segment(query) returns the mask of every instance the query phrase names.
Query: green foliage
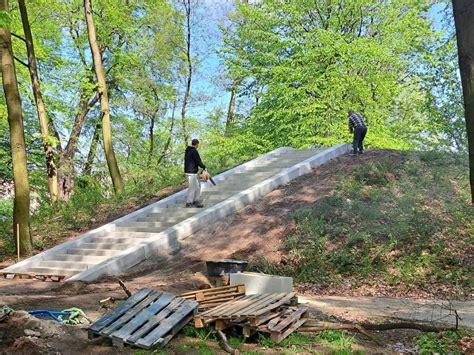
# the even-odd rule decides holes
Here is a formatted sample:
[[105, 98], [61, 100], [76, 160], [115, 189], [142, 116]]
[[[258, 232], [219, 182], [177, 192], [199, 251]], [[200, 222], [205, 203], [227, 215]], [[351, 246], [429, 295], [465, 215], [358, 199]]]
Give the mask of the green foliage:
[[313, 335], [309, 335], [298, 333], [293, 333], [283, 340], [278, 344], [273, 343], [267, 334], [259, 334], [258, 341], [259, 346], [272, 349], [277, 348], [281, 349], [282, 353], [299, 353], [308, 351], [300, 345], [315, 344], [320, 344], [327, 348], [331, 353], [342, 354], [353, 354], [352, 345], [356, 342], [354, 336], [348, 336], [345, 331], [333, 330], [325, 330]]
[[352, 354], [352, 346], [355, 342], [355, 338], [352, 336], [348, 336], [345, 331], [335, 330], [323, 330], [316, 336], [316, 340], [322, 344], [329, 347], [338, 354]]
[[474, 336], [474, 332], [460, 331], [445, 331], [438, 333], [427, 333], [420, 336], [416, 339], [416, 345], [417, 343], [419, 353], [424, 355], [427, 354], [432, 354], [436, 353], [443, 354], [449, 353], [450, 354], [460, 354], [465, 353], [460, 346], [460, 340], [465, 337], [469, 337], [472, 339]]
[[3, 256], [7, 255], [11, 255], [15, 254], [16, 250], [13, 235], [11, 216], [13, 212], [13, 199], [5, 199], [0, 201], [0, 261]]
[[299, 210], [293, 215], [298, 227], [298, 233], [287, 238], [284, 244], [287, 252], [284, 264], [272, 264], [263, 261], [260, 266], [265, 270], [293, 276], [299, 281], [317, 284], [322, 286], [347, 280], [354, 286], [369, 280], [390, 285], [404, 285], [428, 290], [436, 285], [448, 286], [450, 293], [461, 295], [468, 293], [473, 283], [473, 263], [464, 263], [459, 251], [463, 250], [466, 255], [470, 255], [471, 250], [474, 212], [467, 202], [468, 178], [460, 160], [464, 161], [465, 157], [430, 152], [399, 155], [394, 153], [374, 163], [361, 165], [349, 176], [340, 176], [339, 185], [334, 194], [321, 199], [312, 207]]
[[348, 2], [342, 5], [321, 0], [315, 1], [299, 0], [283, 3], [277, 0], [263, 0], [258, 6], [240, 3], [232, 25], [224, 31], [226, 47], [222, 50], [231, 74], [241, 82], [239, 90], [245, 95], [258, 97], [259, 102], [252, 109], [248, 127], [257, 136], [271, 143], [273, 147], [288, 145], [299, 147], [307, 147], [313, 145], [331, 145], [348, 139], [347, 126], [347, 110], [353, 108], [364, 115], [369, 126], [367, 145], [380, 147], [406, 149], [415, 145], [427, 124], [427, 92], [420, 87], [425, 79], [422, 68], [429, 68], [431, 55], [428, 48], [439, 39], [431, 27], [427, 12], [430, 2], [426, 0], [414, 2], [402, 0], [395, 0], [377, 3], [367, 0]]
[[0, 27], [4, 28], [8, 28], [11, 26], [12, 20], [10, 13], [6, 11], [0, 11]]
[[206, 326], [202, 328], [197, 328], [190, 326], [185, 326], [183, 329], [183, 334], [187, 336], [197, 338], [203, 340], [218, 340], [218, 336], [216, 331], [212, 327], [208, 326]]

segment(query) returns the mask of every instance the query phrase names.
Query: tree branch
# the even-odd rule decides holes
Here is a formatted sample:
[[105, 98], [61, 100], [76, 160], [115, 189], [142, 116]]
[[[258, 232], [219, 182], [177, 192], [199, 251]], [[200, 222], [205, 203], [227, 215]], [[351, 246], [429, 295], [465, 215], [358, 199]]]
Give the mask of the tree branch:
[[21, 60], [15, 56], [13, 56], [15, 60], [27, 68], [29, 68], [29, 65]]
[[26, 43], [26, 39], [23, 37], [16, 34], [12, 32], [11, 31], [11, 35], [21, 40]]

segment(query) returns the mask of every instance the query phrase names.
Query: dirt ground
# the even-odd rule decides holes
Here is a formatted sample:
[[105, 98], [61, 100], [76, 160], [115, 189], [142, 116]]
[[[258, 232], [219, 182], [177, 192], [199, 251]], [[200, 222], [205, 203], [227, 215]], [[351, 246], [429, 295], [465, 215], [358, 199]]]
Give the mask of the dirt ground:
[[[345, 156], [337, 159], [329, 164], [322, 166], [267, 195], [259, 201], [183, 240], [179, 252], [167, 258], [151, 258], [134, 267], [120, 277], [131, 291], [135, 291], [145, 286], [176, 294], [182, 292], [208, 287], [209, 283], [205, 276], [205, 260], [227, 258], [255, 261], [264, 256], [271, 261], [279, 261], [283, 253], [281, 249], [283, 239], [295, 232], [296, 227], [291, 216], [292, 212], [305, 205], [311, 204], [335, 190], [337, 177], [341, 173], [348, 174], [357, 164], [353, 157]], [[0, 279], [0, 305], [6, 304], [17, 310], [47, 309], [52, 310], [60, 310], [72, 307], [80, 307], [93, 321], [106, 312], [99, 307], [99, 300], [109, 297], [120, 298], [126, 296], [114, 278], [108, 277], [92, 283], [73, 282], [59, 283], [24, 280], [14, 281]], [[350, 320], [370, 319], [374, 314], [365, 309], [357, 313], [358, 306], [352, 302], [351, 313], [344, 313], [348, 306], [339, 300], [321, 299], [324, 295], [313, 295], [306, 293], [304, 298], [308, 304], [328, 316], [335, 316]], [[109, 352], [111, 348], [91, 344], [87, 339], [85, 331], [79, 330], [73, 334], [69, 334], [64, 346], [74, 353], [77, 345], [77, 352]], [[400, 337], [393, 335], [387, 341], [387, 350], [396, 351], [397, 342], [409, 348], [407, 335], [399, 331]], [[18, 335], [9, 331], [11, 324], [0, 323], [0, 340], [11, 347], [12, 336], [17, 339]], [[382, 155], [393, 154], [395, 158], [398, 152], [370, 151], [363, 156], [357, 158], [359, 163], [371, 161]], [[472, 302], [466, 306], [467, 319], [474, 325], [474, 305]], [[339, 290], [338, 294], [345, 297], [347, 302], [357, 300], [348, 290]], [[397, 307], [410, 307], [410, 299], [404, 299]], [[49, 340], [49, 344], [43, 345], [49, 349], [56, 349], [56, 342]], [[391, 316], [397, 313], [396, 306], [390, 304]], [[56, 350], [62, 353], [63, 347]], [[373, 289], [369, 294], [374, 295]]]

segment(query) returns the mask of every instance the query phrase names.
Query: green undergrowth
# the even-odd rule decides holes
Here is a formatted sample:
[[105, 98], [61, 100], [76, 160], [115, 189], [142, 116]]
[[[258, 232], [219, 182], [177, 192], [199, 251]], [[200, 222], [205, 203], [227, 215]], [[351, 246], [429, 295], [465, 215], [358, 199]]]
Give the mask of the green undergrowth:
[[416, 343], [419, 353], [423, 355], [434, 354], [464, 354], [471, 353], [474, 349], [474, 332], [470, 332], [463, 330], [458, 331], [448, 331], [437, 333], [427, 333], [420, 336], [416, 339]]
[[[356, 339], [344, 331], [334, 330], [327, 330], [313, 335], [309, 335], [298, 333], [293, 333], [276, 345], [271, 339], [269, 335], [261, 333], [251, 338], [245, 342], [243, 338], [237, 335], [227, 334], [227, 339], [229, 346], [235, 349], [239, 349], [241, 354], [262, 354], [266, 353], [295, 354], [314, 352], [328, 354], [358, 354], [362, 352], [352, 350], [352, 346], [356, 343]], [[216, 331], [210, 327], [198, 329], [188, 326], [183, 329], [183, 334], [194, 341], [179, 342], [177, 345], [173, 345], [173, 349], [179, 353], [190, 353], [194, 352], [204, 355], [216, 353], [215, 346], [219, 341]]]
[[473, 275], [474, 209], [469, 203], [468, 169], [466, 159], [459, 156], [431, 152], [387, 154], [385, 158], [372, 159], [370, 163], [359, 163], [353, 172], [339, 175], [337, 188], [334, 193], [321, 199], [313, 205], [297, 210], [294, 214], [298, 229], [296, 234], [288, 236], [284, 243], [285, 257], [276, 265], [263, 260], [259, 267], [265, 271], [294, 277], [297, 281], [315, 285], [319, 288], [350, 284], [352, 288], [368, 284], [376, 287], [383, 285], [434, 293], [440, 292], [454, 296], [467, 296], [474, 285]]

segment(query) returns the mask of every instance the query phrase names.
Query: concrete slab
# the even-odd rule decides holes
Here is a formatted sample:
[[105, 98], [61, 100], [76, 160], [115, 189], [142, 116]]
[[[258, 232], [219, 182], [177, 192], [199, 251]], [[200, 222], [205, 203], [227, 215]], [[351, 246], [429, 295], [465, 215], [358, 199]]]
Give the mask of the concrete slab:
[[259, 273], [246, 272], [242, 273], [234, 273], [230, 274], [230, 285], [232, 286], [240, 284], [245, 284], [246, 295], [269, 293], [286, 293], [293, 292], [293, 279], [290, 277], [286, 277]]

